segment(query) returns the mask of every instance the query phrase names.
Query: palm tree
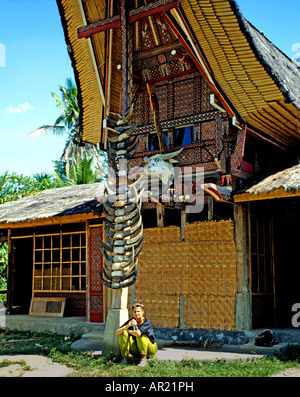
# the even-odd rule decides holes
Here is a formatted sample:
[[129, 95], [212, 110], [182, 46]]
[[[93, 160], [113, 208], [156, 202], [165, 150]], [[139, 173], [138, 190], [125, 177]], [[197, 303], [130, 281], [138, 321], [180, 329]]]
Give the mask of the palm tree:
[[6, 181], [8, 174], [9, 171], [7, 169], [5, 172], [0, 175], [0, 190], [2, 189]]
[[51, 95], [55, 99], [60, 112], [60, 115], [55, 122], [53, 126], [47, 125], [43, 125], [28, 135], [36, 135], [40, 133], [50, 133], [57, 135], [67, 134], [67, 139], [61, 158], [61, 162], [65, 161], [65, 171], [67, 178], [70, 174], [70, 168], [72, 164], [78, 164], [83, 157], [84, 152], [90, 157], [94, 159], [98, 168], [103, 170], [103, 162], [105, 163], [103, 152], [100, 156], [96, 145], [88, 143], [83, 143], [79, 129], [79, 114], [80, 112], [77, 95], [78, 95], [77, 88], [70, 77], [66, 81], [66, 87], [59, 86], [61, 97], [52, 92]]
[[33, 175], [33, 180], [36, 185], [38, 191], [40, 191], [50, 189], [56, 187], [56, 181], [52, 174], [46, 173], [47, 172], [42, 172]]
[[54, 173], [56, 180], [57, 185], [60, 187], [83, 184], [90, 184], [99, 181], [99, 177], [97, 171], [93, 165], [93, 158], [89, 158], [84, 154], [80, 162], [73, 162], [70, 167], [70, 171], [68, 176], [63, 175], [59, 170], [55, 170]]

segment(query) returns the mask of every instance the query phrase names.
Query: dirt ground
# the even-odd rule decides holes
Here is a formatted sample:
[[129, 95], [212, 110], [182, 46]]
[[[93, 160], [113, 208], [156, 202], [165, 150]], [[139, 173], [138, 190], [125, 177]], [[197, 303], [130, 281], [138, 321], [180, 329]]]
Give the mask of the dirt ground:
[[66, 365], [55, 363], [49, 359], [43, 356], [35, 355], [2, 355], [0, 358], [0, 363], [7, 359], [13, 363], [7, 366], [0, 368], [0, 377], [64, 377], [72, 373], [72, 369], [67, 367]]
[[293, 368], [286, 370], [278, 374], [271, 376], [274, 377], [300, 377], [300, 369], [298, 368]]

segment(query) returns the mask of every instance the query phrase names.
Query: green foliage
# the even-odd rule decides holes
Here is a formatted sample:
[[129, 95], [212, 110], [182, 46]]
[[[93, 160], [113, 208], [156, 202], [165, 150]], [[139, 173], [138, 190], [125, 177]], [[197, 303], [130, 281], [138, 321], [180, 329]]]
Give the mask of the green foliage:
[[82, 133], [80, 130], [79, 121], [80, 107], [79, 109], [77, 87], [70, 77], [66, 81], [66, 87], [59, 85], [59, 95], [52, 92], [51, 94], [54, 99], [59, 110], [60, 114], [53, 125], [44, 125], [29, 134], [33, 136], [42, 133], [58, 135], [66, 134], [66, 141], [64, 149], [60, 159], [60, 165], [56, 160], [55, 165], [55, 175], [57, 179], [57, 174], [65, 184], [59, 184], [62, 186], [68, 185], [70, 181], [66, 181], [67, 177], [74, 181], [74, 175], [69, 174], [72, 172], [71, 167], [77, 167], [85, 157], [89, 159], [93, 159], [94, 166], [97, 170], [97, 177], [99, 181], [103, 178], [107, 164], [107, 158], [105, 153], [97, 148], [97, 145], [82, 141]]
[[0, 330], [0, 342], [11, 341], [12, 339], [15, 343], [0, 343], [0, 355], [9, 354], [37, 354], [48, 355], [53, 349], [61, 354], [62, 353], [66, 354], [71, 351], [71, 344], [76, 340], [80, 338], [80, 335], [72, 334], [66, 336], [49, 332], [38, 332], [24, 331], [4, 329]]
[[6, 181], [8, 174], [9, 171], [7, 170], [2, 174], [0, 176], [0, 191], [1, 191]]
[[5, 178], [4, 182], [0, 186], [0, 204], [11, 201], [14, 201], [34, 193], [53, 188], [57, 186], [56, 180], [52, 175], [45, 173], [36, 174], [32, 176], [26, 176], [22, 174], [12, 173], [5, 172], [4, 174], [0, 175], [0, 181]]
[[28, 367], [26, 366], [26, 362], [24, 360], [14, 361], [9, 360], [5, 359], [4, 360], [0, 362], [0, 368], [3, 368], [7, 367], [11, 365], [18, 364], [24, 368], [24, 367]]
[[51, 93], [52, 97], [56, 100], [57, 105], [60, 111], [60, 115], [56, 121], [54, 125], [56, 126], [62, 123], [66, 126], [65, 127], [71, 130], [77, 128], [79, 120], [79, 114], [80, 110], [78, 105], [77, 94], [77, 88], [70, 77], [66, 81], [66, 88], [60, 85], [59, 89], [61, 96], [61, 98], [54, 93]]
[[54, 171], [54, 175], [58, 186], [60, 187], [67, 186], [85, 184], [89, 184], [94, 183], [99, 181], [98, 176], [97, 170], [93, 167], [93, 158], [88, 158], [84, 155], [80, 162], [73, 163], [70, 167], [69, 175], [68, 176], [63, 173], [59, 167]]
[[[8, 256], [8, 247], [7, 243], [3, 243], [1, 244], [0, 245], [0, 290], [6, 290], [7, 288], [6, 272]], [[6, 294], [0, 294], [0, 302], [2, 302], [6, 301]]]
[[54, 361], [66, 364], [72, 367], [74, 370], [73, 376], [86, 377], [160, 377], [165, 379], [175, 377], [269, 377], [294, 365], [291, 363], [285, 363], [278, 359], [266, 356], [261, 359], [227, 361], [223, 360], [209, 361], [200, 361], [195, 359], [191, 359], [179, 361], [152, 359], [148, 360], [148, 365], [144, 367], [139, 367], [133, 362], [129, 365], [121, 365], [117, 358], [111, 359], [103, 357], [94, 358], [91, 353], [70, 352], [66, 354], [62, 354], [53, 349], [48, 356]]

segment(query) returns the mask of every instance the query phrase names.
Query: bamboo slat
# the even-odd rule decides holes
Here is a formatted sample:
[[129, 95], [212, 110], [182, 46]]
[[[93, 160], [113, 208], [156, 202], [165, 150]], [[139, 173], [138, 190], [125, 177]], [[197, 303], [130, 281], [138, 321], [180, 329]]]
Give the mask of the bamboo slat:
[[[241, 86], [239, 77], [248, 72], [249, 59], [252, 59], [251, 64], [251, 73], [259, 71], [260, 75], [265, 76], [266, 81], [270, 81], [270, 77], [256, 58], [245, 37], [241, 32], [237, 18], [233, 13], [228, 1], [224, 1], [201, 3], [201, 7], [198, 6], [196, 0], [187, 1], [183, 0], [181, 4], [185, 14], [188, 18], [194, 32], [202, 46], [210, 54], [209, 58], [217, 79], [221, 86], [229, 82], [232, 87], [232, 97], [229, 98], [236, 103], [236, 92], [244, 92], [246, 97], [251, 95], [251, 103], [253, 103], [254, 107], [244, 101], [239, 103], [238, 109], [243, 116], [266, 105], [267, 107], [267, 100], [263, 95], [265, 86], [255, 88], [250, 79]], [[273, 83], [271, 89], [273, 97], [280, 98], [279, 88]], [[232, 74], [232, 78], [225, 74], [223, 70], [228, 70]], [[259, 86], [260, 82], [255, 82]]]
[[[193, 328], [202, 328], [217, 327], [229, 329], [234, 329], [235, 320], [236, 266], [236, 256], [234, 240], [234, 227], [231, 221], [221, 222], [200, 222], [186, 225], [186, 237], [185, 242], [180, 242], [180, 229], [176, 227], [158, 228], [145, 230], [145, 239], [146, 243], [140, 255], [139, 276], [136, 286], [136, 299], [144, 302], [150, 314], [154, 325], [171, 327], [178, 326], [179, 316], [179, 296], [183, 294], [186, 326]], [[222, 319], [217, 321], [216, 311]]]

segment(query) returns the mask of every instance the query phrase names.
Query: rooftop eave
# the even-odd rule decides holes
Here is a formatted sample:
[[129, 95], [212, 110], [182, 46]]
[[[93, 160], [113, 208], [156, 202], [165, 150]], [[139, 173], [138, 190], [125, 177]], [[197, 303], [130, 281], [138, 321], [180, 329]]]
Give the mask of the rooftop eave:
[[55, 216], [46, 218], [30, 219], [12, 222], [0, 222], [0, 230], [28, 228], [36, 227], [41, 226], [47, 226], [60, 224], [79, 223], [91, 220], [98, 220], [105, 216], [103, 214], [100, 216], [92, 213], [85, 214], [79, 214], [64, 216]]
[[292, 191], [287, 191], [283, 188], [279, 189], [277, 189], [271, 192], [266, 192], [257, 194], [251, 193], [245, 193], [234, 195], [233, 199], [235, 203], [239, 203], [255, 201], [267, 200], [274, 199], [291, 198], [300, 197], [300, 190]]

